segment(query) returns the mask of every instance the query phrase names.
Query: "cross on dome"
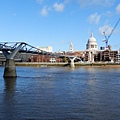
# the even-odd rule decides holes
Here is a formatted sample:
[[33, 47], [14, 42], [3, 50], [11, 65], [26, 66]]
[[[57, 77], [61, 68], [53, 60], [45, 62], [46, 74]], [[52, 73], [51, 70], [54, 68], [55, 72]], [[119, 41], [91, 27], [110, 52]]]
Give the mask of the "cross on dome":
[[93, 33], [91, 33], [91, 37], [93, 37]]

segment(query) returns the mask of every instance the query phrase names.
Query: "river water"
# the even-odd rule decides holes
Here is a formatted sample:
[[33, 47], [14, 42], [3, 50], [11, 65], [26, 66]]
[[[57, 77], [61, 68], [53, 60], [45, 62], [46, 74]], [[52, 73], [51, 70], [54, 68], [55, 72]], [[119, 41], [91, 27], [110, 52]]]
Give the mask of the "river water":
[[4, 79], [3, 76], [4, 68], [0, 66], [0, 120], [120, 120], [120, 68], [102, 68], [98, 67], [94, 68], [80, 67], [74, 69], [67, 67], [17, 67], [17, 73], [18, 77], [15, 79]]

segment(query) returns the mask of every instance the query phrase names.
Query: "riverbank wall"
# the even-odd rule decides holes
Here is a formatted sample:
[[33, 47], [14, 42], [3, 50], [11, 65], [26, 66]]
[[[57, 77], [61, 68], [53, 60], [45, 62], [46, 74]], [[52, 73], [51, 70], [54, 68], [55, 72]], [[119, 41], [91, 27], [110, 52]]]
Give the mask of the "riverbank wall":
[[[41, 67], [56, 66], [61, 66], [62, 67], [69, 66], [69, 63], [61, 63], [63, 62], [59, 63], [55, 62], [56, 63], [44, 62], [16, 62], [15, 65], [18, 66], [30, 66]], [[104, 63], [75, 63], [76, 68], [77, 67], [82, 66], [89, 67], [90, 66], [95, 67], [99, 66], [97, 67], [116, 67], [120, 68], [120, 63], [106, 63], [102, 62]]]

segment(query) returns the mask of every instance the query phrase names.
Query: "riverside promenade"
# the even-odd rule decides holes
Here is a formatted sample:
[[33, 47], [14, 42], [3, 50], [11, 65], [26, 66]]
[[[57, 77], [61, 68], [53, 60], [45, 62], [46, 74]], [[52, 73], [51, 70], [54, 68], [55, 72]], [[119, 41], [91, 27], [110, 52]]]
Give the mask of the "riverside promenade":
[[[56, 66], [61, 66], [62, 67], [69, 66], [69, 63], [67, 62], [53, 62], [55, 63], [47, 62], [16, 62], [15, 65], [18, 66], [28, 66], [41, 67]], [[95, 67], [113, 67], [120, 68], [120, 63], [107, 63], [103, 62], [99, 63], [84, 63], [76, 62], [75, 65], [77, 67], [81, 66], [88, 67], [92, 67], [90, 66]]]

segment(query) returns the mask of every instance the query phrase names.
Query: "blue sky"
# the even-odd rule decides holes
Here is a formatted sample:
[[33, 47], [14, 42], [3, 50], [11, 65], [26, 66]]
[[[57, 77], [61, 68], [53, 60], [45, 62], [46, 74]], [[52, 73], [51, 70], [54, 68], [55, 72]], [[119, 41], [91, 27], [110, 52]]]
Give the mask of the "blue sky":
[[[0, 0], [0, 41], [3, 42], [20, 42], [18, 41], [26, 42], [31, 45], [36, 46], [44, 47], [49, 46], [49, 45], [53, 47], [53, 51], [58, 51], [59, 49], [62, 51], [67, 51], [69, 50], [69, 46], [70, 40], [73, 44], [75, 50], [85, 50], [87, 41], [90, 36], [91, 32], [93, 32], [94, 36], [96, 39], [99, 47], [104, 46], [105, 48], [105, 43], [101, 41], [104, 39], [103, 32], [105, 29], [106, 31], [107, 36], [108, 36], [113, 28], [120, 17], [120, 1], [118, 0]], [[114, 49], [119, 49], [120, 47], [120, 23], [119, 23], [111, 36], [109, 40], [109, 44], [114, 47], [112, 48]]]

